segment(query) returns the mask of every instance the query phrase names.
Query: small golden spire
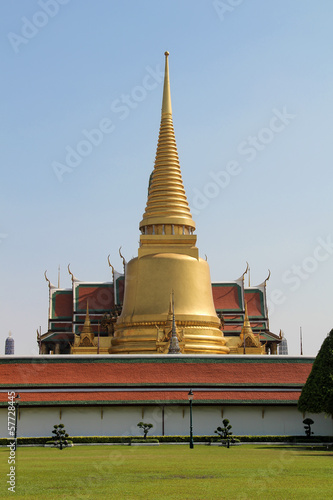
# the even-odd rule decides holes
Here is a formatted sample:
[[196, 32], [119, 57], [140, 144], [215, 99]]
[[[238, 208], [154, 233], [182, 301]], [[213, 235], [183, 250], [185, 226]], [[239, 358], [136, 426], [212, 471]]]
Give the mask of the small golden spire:
[[84, 324], [82, 330], [81, 335], [84, 334], [90, 334], [94, 333], [92, 331], [90, 319], [89, 314], [89, 309], [88, 298], [87, 300], [86, 311], [86, 315]]
[[250, 322], [248, 314], [247, 304], [245, 301], [245, 314], [244, 323], [241, 331], [240, 338], [240, 342], [239, 347], [241, 347], [242, 346], [244, 350], [243, 353], [246, 354], [246, 347], [251, 347], [262, 348], [259, 338], [253, 333]]
[[244, 323], [241, 332], [241, 334], [246, 334], [244, 335], [252, 334], [253, 336], [253, 333], [249, 319], [248, 314], [248, 310], [246, 300], [245, 302], [245, 314]]
[[173, 310], [173, 295], [174, 293], [172, 289], [172, 292], [170, 294], [170, 298], [169, 307], [168, 316], [171, 316], [172, 318]]
[[172, 329], [170, 342], [169, 347], [168, 354], [180, 354], [180, 349], [178, 340], [176, 324], [175, 319], [174, 298], [174, 293], [172, 290]]

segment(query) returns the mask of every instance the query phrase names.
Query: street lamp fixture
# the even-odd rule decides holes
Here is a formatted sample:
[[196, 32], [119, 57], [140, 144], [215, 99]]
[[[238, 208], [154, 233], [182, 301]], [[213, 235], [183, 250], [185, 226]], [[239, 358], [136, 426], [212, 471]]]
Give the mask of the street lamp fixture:
[[192, 416], [192, 409], [193, 393], [192, 389], [191, 388], [188, 394], [188, 398], [190, 405], [190, 447], [191, 449], [194, 447], [193, 440], [193, 433]]
[[16, 400], [15, 404], [14, 402], [15, 410], [15, 434], [14, 438], [15, 446], [15, 452], [17, 448], [17, 427], [18, 409], [20, 396], [18, 393], [15, 398]]

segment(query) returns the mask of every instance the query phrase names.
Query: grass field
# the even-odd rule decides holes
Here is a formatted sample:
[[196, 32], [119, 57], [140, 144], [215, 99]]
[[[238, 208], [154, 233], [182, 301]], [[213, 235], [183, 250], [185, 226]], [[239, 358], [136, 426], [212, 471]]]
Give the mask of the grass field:
[[62, 450], [36, 447], [18, 448], [16, 459], [16, 494], [8, 492], [6, 483], [9, 466], [7, 462], [9, 453], [7, 448], [0, 448], [1, 498], [30, 499], [94, 499], [98, 498], [111, 499], [286, 499], [333, 499], [333, 449], [319, 448], [259, 445], [244, 445], [228, 448], [213, 446], [196, 445], [192, 450], [186, 445], [161, 445], [157, 447], [101, 446], [77, 446]]

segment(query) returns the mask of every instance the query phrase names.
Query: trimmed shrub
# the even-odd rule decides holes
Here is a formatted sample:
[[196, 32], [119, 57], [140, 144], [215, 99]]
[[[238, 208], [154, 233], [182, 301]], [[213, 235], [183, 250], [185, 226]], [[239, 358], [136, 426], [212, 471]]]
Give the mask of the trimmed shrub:
[[[258, 442], [273, 442], [277, 443], [281, 442], [296, 443], [305, 443], [309, 442], [309, 438], [303, 435], [295, 436], [280, 436], [268, 435], [264, 436], [246, 435], [241, 436], [233, 436], [233, 438], [245, 443]], [[133, 436], [75, 436], [70, 438], [73, 443], [128, 443], [132, 440], [138, 438]], [[51, 441], [50, 436], [46, 437], [18, 437], [18, 445], [31, 445], [29, 444], [43, 445], [50, 441], [54, 443], [54, 440]], [[153, 439], [158, 439], [160, 443], [188, 443], [190, 439], [189, 436], [152, 436]], [[194, 442], [199, 442], [210, 443], [220, 441], [217, 435], [206, 435], [204, 436], [194, 436]], [[311, 436], [311, 443], [333, 443], [333, 436], [319, 436]], [[0, 445], [6, 445], [13, 441], [13, 439], [7, 438], [0, 438]]]
[[150, 438], [144, 439], [144, 438], [142, 439], [132, 439], [130, 443], [128, 444], [137, 443], [141, 443], [145, 444], [154, 443], [159, 443], [159, 441], [158, 439]]
[[146, 423], [141, 421], [136, 425], [143, 431], [144, 435], [144, 439], [147, 439], [147, 435], [149, 431], [153, 426], [154, 425], [150, 423]]

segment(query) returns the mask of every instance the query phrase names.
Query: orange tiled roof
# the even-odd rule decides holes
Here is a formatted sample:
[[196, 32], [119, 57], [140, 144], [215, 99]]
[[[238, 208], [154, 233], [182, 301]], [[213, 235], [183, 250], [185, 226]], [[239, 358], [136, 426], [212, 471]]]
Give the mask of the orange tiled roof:
[[259, 384], [304, 384], [312, 366], [313, 358], [283, 358], [279, 356], [262, 356], [258, 357], [248, 356], [219, 356], [199, 357], [190, 356], [168, 357], [160, 355], [155, 357], [119, 356], [52, 356], [48, 355], [29, 358], [7, 359], [3, 356], [0, 360], [0, 384], [35, 384], [41, 385], [46, 384], [109, 384], [177, 384], [182, 383], [189, 384], [193, 383], [214, 384], [240, 384], [244, 383]]
[[75, 291], [76, 299], [76, 311], [86, 312], [87, 299], [89, 302], [89, 312], [98, 311], [106, 311], [112, 309], [114, 304], [114, 293], [112, 284], [104, 284], [82, 284], [77, 286]]
[[[175, 403], [179, 404], [184, 403], [188, 404], [187, 389], [171, 391], [165, 390], [138, 391], [122, 390], [108, 392], [104, 391], [82, 392], [71, 390], [64, 392], [56, 392], [52, 391], [46, 392], [20, 392], [20, 406], [40, 403], [51, 404], [66, 404], [71, 403], [84, 405], [88, 404], [99, 403], [117, 404], [124, 403], [130, 404], [133, 403]], [[254, 404], [257, 402], [297, 402], [301, 389], [290, 391], [279, 390], [273, 391], [263, 390], [259, 391], [251, 390], [244, 390], [214, 391], [199, 389], [194, 389], [196, 404], [200, 403], [212, 403], [251, 402]], [[6, 404], [8, 399], [7, 394], [0, 393], [0, 400]]]
[[54, 292], [52, 296], [52, 319], [63, 318], [72, 319], [73, 301], [73, 296], [71, 290], [59, 290]]
[[230, 284], [216, 283], [212, 284], [212, 288], [213, 298], [215, 309], [220, 310], [242, 310], [241, 302], [240, 287], [236, 284]]
[[42, 405], [145, 404], [154, 404], [160, 402], [167, 404], [181, 404], [187, 401], [187, 394], [189, 387], [196, 391], [196, 403], [207, 404], [296, 404], [302, 387], [311, 371], [313, 358], [298, 358], [274, 356], [170, 356], [54, 356], [22, 357], [24, 358], [3, 356], [0, 360], [0, 406], [7, 405], [7, 390], [14, 390], [21, 395], [20, 405]]
[[245, 290], [245, 299], [247, 304], [249, 317], [265, 317], [265, 313], [263, 303], [262, 293], [258, 290], [252, 290], [254, 291], [247, 289], [249, 290]]

